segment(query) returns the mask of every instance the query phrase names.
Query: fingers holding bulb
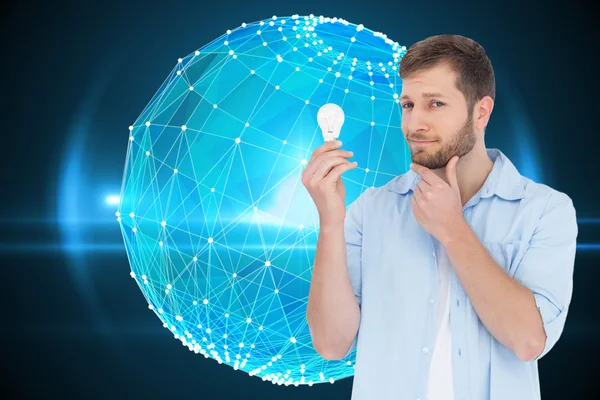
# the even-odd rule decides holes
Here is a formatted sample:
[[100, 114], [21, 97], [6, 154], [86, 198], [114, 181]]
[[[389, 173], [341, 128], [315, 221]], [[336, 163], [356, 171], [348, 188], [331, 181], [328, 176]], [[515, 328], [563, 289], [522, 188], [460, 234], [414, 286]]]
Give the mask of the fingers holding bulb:
[[334, 141], [329, 141], [320, 146], [313, 152], [309, 161], [309, 164], [321, 154], [335, 149], [341, 147], [342, 143], [341, 141], [337, 140], [332, 140]]
[[315, 170], [313, 172], [313, 180], [319, 181], [326, 177], [329, 172], [334, 168], [341, 164], [350, 162], [346, 158], [352, 156], [352, 152], [341, 151], [340, 156], [336, 156], [332, 154], [325, 158], [316, 162]]
[[334, 167], [324, 180], [332, 184], [336, 183], [340, 178], [343, 173], [356, 167], [357, 167], [358, 163], [356, 162], [351, 162], [347, 161], [335, 167]]

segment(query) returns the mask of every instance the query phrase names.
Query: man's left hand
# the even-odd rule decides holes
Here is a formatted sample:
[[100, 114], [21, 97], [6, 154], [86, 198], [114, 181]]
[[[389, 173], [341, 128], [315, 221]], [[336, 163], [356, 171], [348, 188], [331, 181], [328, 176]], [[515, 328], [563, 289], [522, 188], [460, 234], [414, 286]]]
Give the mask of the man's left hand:
[[421, 176], [421, 180], [415, 189], [411, 201], [414, 214], [417, 221], [424, 229], [442, 243], [446, 243], [451, 237], [453, 232], [464, 225], [465, 221], [462, 209], [462, 202], [456, 174], [456, 167], [459, 157], [455, 155], [447, 164], [445, 168], [447, 183], [426, 167], [416, 164], [411, 164], [411, 169]]

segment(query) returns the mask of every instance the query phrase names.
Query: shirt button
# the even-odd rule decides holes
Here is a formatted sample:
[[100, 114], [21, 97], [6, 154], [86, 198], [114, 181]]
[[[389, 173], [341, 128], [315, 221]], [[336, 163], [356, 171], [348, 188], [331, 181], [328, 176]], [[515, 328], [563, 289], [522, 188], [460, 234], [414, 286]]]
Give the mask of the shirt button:
[[422, 351], [424, 352], [422, 353], [428, 353], [429, 351], [430, 350], [426, 347], [424, 347]]

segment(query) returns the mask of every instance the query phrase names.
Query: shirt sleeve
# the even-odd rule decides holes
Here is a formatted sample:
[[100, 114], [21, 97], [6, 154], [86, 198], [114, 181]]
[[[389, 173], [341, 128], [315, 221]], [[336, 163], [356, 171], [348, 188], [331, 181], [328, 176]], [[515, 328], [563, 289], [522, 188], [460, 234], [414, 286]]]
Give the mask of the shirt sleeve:
[[[361, 272], [362, 244], [363, 207], [365, 192], [363, 192], [347, 209], [344, 226], [344, 230], [346, 246], [346, 255], [348, 271], [354, 294], [360, 309], [361, 305], [361, 289], [362, 285]], [[358, 330], [349, 349], [344, 357], [345, 359], [356, 347], [358, 336]]]
[[534, 298], [542, 319], [546, 337], [544, 349], [534, 360], [538, 360], [547, 354], [557, 342], [561, 335], [564, 327], [572, 295], [574, 266], [578, 230], [575, 211], [572, 200], [564, 193], [559, 192], [550, 197], [545, 210], [536, 226], [527, 250], [515, 273], [515, 279], [533, 292]]

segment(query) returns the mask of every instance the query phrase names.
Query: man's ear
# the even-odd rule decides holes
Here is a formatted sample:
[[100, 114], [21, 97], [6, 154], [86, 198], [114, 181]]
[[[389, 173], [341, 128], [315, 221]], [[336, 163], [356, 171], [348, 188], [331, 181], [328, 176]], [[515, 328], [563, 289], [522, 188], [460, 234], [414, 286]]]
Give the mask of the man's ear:
[[473, 115], [475, 116], [475, 125], [478, 130], [484, 130], [488, 123], [494, 106], [494, 100], [489, 96], [485, 96], [476, 103]]

